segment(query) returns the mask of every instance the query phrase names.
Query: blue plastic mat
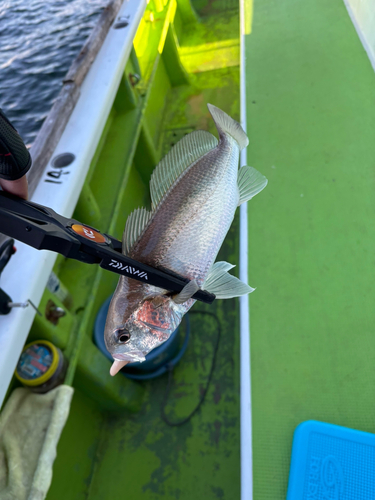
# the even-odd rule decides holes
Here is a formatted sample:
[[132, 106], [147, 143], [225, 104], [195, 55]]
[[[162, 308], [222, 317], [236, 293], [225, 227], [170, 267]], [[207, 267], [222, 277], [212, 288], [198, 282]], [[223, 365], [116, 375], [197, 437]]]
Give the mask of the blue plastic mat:
[[335, 425], [314, 421], [308, 421], [299, 425], [294, 434], [287, 500], [375, 500], [375, 435]]

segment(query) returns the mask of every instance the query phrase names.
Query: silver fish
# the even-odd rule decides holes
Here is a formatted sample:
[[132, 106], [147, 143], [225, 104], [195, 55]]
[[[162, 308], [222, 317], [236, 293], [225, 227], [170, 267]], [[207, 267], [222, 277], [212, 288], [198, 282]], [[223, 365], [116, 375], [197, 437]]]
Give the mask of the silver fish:
[[139, 261], [160, 269], [172, 270], [192, 281], [177, 295], [173, 296], [168, 291], [121, 276], [109, 308], [104, 333], [106, 346], [115, 361], [111, 369], [112, 376], [128, 362], [143, 361], [149, 352], [167, 340], [180, 323], [184, 315], [196, 301], [191, 298], [199, 287], [215, 294], [217, 298], [231, 298], [249, 293], [254, 290], [227, 272], [234, 266], [225, 262], [213, 263], [233, 220], [237, 206], [253, 197], [267, 185], [267, 179], [251, 167], [238, 168], [240, 150], [248, 146], [248, 138], [240, 125], [217, 107], [207, 104], [219, 134], [219, 141], [207, 131], [192, 132], [179, 141], [156, 167], [151, 177], [150, 185], [152, 210], [137, 209], [128, 217], [123, 237], [123, 253]]

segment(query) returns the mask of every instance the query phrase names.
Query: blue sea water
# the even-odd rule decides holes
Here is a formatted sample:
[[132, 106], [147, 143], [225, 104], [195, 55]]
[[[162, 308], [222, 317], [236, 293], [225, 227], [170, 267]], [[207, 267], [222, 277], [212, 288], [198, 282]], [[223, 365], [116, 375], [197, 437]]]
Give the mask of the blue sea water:
[[93, 29], [102, 10], [107, 4], [109, 0], [69, 0], [65, 1], [53, 0], [0, 0], [0, 106], [17, 129], [27, 145], [31, 145], [62, 87], [62, 81], [70, 66]]

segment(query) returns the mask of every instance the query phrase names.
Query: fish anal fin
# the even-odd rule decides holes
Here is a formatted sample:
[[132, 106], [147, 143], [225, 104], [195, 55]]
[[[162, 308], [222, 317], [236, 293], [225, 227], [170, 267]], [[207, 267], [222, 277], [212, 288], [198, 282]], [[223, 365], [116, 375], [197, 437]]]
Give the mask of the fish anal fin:
[[239, 200], [238, 205], [239, 205], [251, 199], [266, 187], [268, 180], [262, 174], [252, 167], [244, 166], [238, 170], [238, 176]]
[[207, 291], [214, 294], [219, 299], [227, 299], [244, 295], [250, 293], [255, 290], [234, 276], [228, 273], [229, 270], [236, 266], [234, 266], [226, 262], [217, 262], [211, 267], [206, 280], [202, 288]]

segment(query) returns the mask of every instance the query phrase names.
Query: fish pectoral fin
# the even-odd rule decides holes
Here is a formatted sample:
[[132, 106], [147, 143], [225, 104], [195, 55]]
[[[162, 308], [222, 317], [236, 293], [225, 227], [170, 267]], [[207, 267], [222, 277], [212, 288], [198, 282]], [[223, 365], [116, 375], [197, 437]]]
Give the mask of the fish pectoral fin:
[[122, 249], [124, 254], [128, 254], [130, 250], [141, 234], [147, 225], [152, 216], [152, 212], [150, 212], [143, 208], [138, 208], [131, 213], [127, 219], [123, 236], [122, 244], [123, 243]]
[[239, 190], [239, 199], [238, 206], [247, 201], [248, 201], [265, 188], [268, 182], [268, 180], [259, 172], [255, 168], [248, 166], [244, 166], [239, 169], [237, 181]]
[[217, 262], [211, 267], [206, 280], [202, 288], [207, 291], [214, 294], [219, 299], [227, 299], [248, 294], [255, 290], [255, 289], [244, 283], [234, 276], [228, 273], [229, 270], [236, 266], [223, 261], [221, 262]]
[[172, 297], [172, 299], [175, 303], [180, 304], [184, 303], [188, 300], [200, 289], [198, 284], [197, 284], [196, 280], [192, 280], [182, 289], [180, 293]]
[[194, 131], [188, 134], [175, 144], [165, 157], [159, 162], [152, 174], [150, 182], [150, 189], [153, 211], [160, 202], [163, 197], [178, 178], [188, 167], [217, 146], [218, 142], [216, 138], [209, 132], [200, 130], [201, 131]]

